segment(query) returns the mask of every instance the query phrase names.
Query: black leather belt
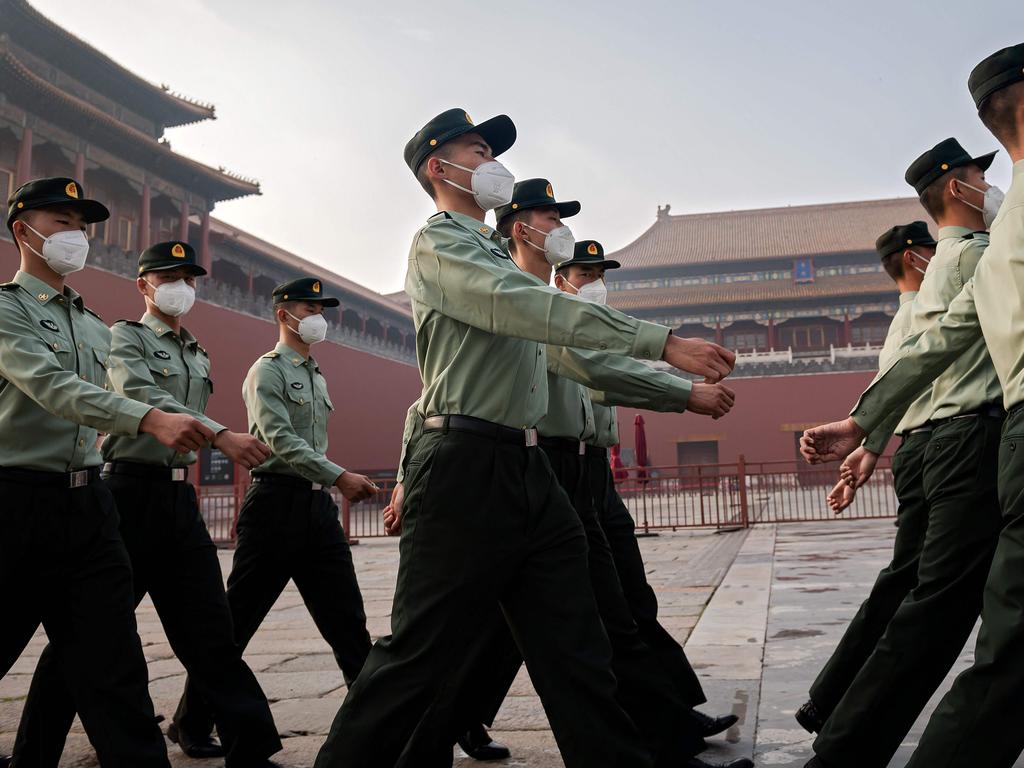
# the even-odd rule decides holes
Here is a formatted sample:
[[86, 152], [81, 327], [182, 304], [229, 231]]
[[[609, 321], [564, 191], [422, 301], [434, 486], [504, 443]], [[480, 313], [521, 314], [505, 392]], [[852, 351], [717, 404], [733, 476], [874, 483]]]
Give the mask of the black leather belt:
[[58, 472], [18, 468], [0, 468], [0, 480], [19, 484], [57, 488], [73, 489], [86, 487], [101, 476], [99, 466], [71, 472]]
[[325, 490], [325, 486], [319, 483], [315, 483], [298, 477], [276, 473], [259, 472], [261, 473], [251, 473], [251, 478], [253, 483], [300, 488], [306, 490], [318, 491]]
[[1007, 415], [1002, 405], [990, 403], [968, 412], [940, 419], [933, 420], [929, 423], [934, 427], [940, 426], [958, 420], [983, 417], [997, 419], [1004, 419]]
[[568, 438], [546, 437], [542, 436], [539, 439], [539, 445], [546, 450], [553, 450], [583, 456], [586, 452], [586, 443]]
[[586, 445], [585, 453], [588, 457], [608, 459], [608, 448], [594, 445]]
[[183, 482], [188, 480], [188, 467], [168, 467], [146, 464], [138, 462], [116, 461], [104, 463], [102, 470], [102, 475], [124, 475], [148, 480], [170, 482]]
[[437, 415], [426, 418], [423, 423], [423, 431], [445, 431], [450, 430], [467, 432], [487, 437], [496, 440], [528, 447], [538, 446], [538, 437], [536, 428], [516, 429], [473, 417], [452, 414], [450, 415]]
[[934, 426], [930, 422], [922, 426], [904, 431], [898, 435], [902, 438], [906, 438], [913, 435], [932, 433]]

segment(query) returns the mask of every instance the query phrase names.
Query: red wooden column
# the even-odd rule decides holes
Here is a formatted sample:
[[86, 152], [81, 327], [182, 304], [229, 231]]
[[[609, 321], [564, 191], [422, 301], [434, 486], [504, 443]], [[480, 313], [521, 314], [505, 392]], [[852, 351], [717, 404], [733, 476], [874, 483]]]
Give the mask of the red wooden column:
[[151, 190], [148, 183], [144, 183], [142, 187], [142, 193], [140, 219], [140, 229], [138, 246], [140, 251], [145, 250], [151, 243]]
[[85, 153], [81, 151], [79, 151], [76, 156], [74, 176], [75, 180], [81, 184], [85, 183], [86, 162]]
[[768, 341], [768, 346], [771, 351], [775, 348], [775, 330], [773, 318], [769, 318], [767, 329]]
[[201, 229], [200, 250], [200, 264], [208, 273], [212, 274], [212, 255], [210, 251], [210, 213], [207, 211], [203, 213]]
[[180, 206], [179, 235], [178, 233], [178, 239], [184, 242], [188, 242], [189, 232], [189, 204], [185, 201], [181, 201]]
[[851, 322], [848, 314], [844, 314], [843, 341], [843, 346], [850, 346], [852, 338], [851, 329]]
[[17, 178], [16, 182], [19, 186], [25, 183], [31, 179], [33, 132], [31, 128], [24, 127], [18, 153], [16, 174]]
[[719, 345], [723, 345], [723, 330], [720, 322], [716, 322], [715, 335], [715, 343]]

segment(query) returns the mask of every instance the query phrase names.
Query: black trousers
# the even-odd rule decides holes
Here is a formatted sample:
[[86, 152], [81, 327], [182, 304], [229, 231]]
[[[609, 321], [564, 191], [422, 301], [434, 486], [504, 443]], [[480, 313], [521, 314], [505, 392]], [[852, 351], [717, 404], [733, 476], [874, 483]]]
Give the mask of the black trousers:
[[315, 763], [316, 768], [392, 768], [416, 727], [462, 662], [467, 646], [492, 615], [479, 609], [498, 602], [524, 657], [567, 767], [644, 768], [652, 764], [635, 726], [618, 703], [615, 677], [611, 671], [611, 648], [599, 616], [587, 564], [587, 541], [581, 524], [542, 450], [454, 429], [425, 432], [415, 445], [408, 464], [400, 564], [392, 618], [392, 634], [375, 643], [361, 675], [351, 687]]
[[[611, 552], [597, 518], [586, 465], [577, 452], [558, 447], [543, 447], [559, 483], [570, 499], [584, 527], [588, 545], [588, 567], [600, 615], [612, 645], [612, 669], [619, 682], [619, 700], [639, 729], [656, 756], [656, 764], [678, 765], [680, 761], [703, 751], [705, 745], [692, 718], [682, 716], [688, 708], [667, 680], [655, 654], [641, 641], [620, 584]], [[452, 716], [439, 719], [432, 711], [426, 721], [440, 720], [427, 729], [421, 724], [407, 748], [400, 765], [451, 765], [453, 734], [440, 729], [445, 721], [453, 723], [456, 735], [474, 723], [491, 723], [517, 674], [521, 662], [504, 616], [496, 605], [490, 612], [489, 624], [479, 630], [456, 679], [452, 701], [441, 700], [440, 705], [451, 707]], [[416, 745], [421, 738], [430, 746], [422, 749]]]
[[998, 455], [1002, 420], [981, 416], [955, 420], [936, 428], [926, 449], [923, 480], [928, 506], [928, 526], [919, 562], [916, 587], [900, 605], [875, 648], [814, 742], [814, 750], [829, 766], [886, 766], [931, 696], [948, 673], [972, 631], [981, 610], [983, 592], [1002, 524], [997, 493]]
[[118, 517], [113, 498], [104, 482], [98, 479], [84, 487], [73, 489], [30, 485], [16, 479], [17, 471], [0, 473], [0, 593], [4, 596], [3, 629], [0, 633], [0, 676], [6, 675], [41, 622], [50, 642], [50, 655], [59, 667], [74, 706], [104, 768], [169, 768], [164, 739], [157, 725], [148, 690], [147, 667], [136, 628], [131, 565], [118, 529]]
[[976, 645], [974, 664], [960, 675], [935, 710], [907, 768], [1010, 768], [1024, 749], [1024, 730], [1020, 726], [1024, 716], [1024, 666], [1021, 662], [1024, 657], [1024, 409], [1018, 408], [1010, 412], [1003, 429], [999, 450], [998, 467], [999, 497], [1004, 521], [984, 591], [981, 628]]
[[893, 460], [894, 489], [898, 500], [897, 530], [891, 562], [879, 573], [869, 595], [855, 614], [837, 647], [810, 688], [810, 697], [823, 717], [827, 720], [871, 654], [899, 606], [916, 586], [920, 558], [928, 526], [928, 505], [924, 494], [923, 471], [925, 453], [931, 437], [930, 431], [908, 435], [902, 442]]
[[[120, 531], [132, 565], [135, 606], [149, 593], [174, 653], [213, 708], [218, 731], [226, 751], [227, 767], [260, 761], [282, 748], [266, 697], [236, 646], [217, 553], [201, 516], [194, 487], [189, 483], [118, 474], [103, 476], [115, 499], [120, 518]], [[51, 645], [41, 655], [24, 709], [14, 753], [18, 766], [56, 768], [75, 713], [74, 702]]]
[[[233, 621], [235, 642], [243, 651], [289, 581], [293, 580], [320, 633], [328, 643], [349, 686], [362, 668], [370, 647], [365, 613], [348, 542], [339, 520], [339, 510], [327, 491], [254, 482], [246, 492], [237, 523], [237, 543], [227, 584], [227, 598]], [[194, 736], [209, 734], [214, 721], [213, 706], [190, 676], [174, 719], [182, 730]]]
[[646, 570], [636, 537], [636, 524], [617, 491], [607, 454], [589, 454], [586, 458], [589, 483], [600, 523], [611, 551], [625, 598], [642, 639], [656, 655], [661, 666], [673, 681], [688, 707], [695, 707], [707, 701], [699, 680], [682, 647], [658, 620], [658, 604], [655, 592], [647, 581]]

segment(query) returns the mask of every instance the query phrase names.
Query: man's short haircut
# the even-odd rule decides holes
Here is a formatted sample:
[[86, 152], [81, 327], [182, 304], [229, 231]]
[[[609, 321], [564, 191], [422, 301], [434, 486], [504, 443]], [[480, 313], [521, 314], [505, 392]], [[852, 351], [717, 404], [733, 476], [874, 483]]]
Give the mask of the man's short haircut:
[[527, 209], [522, 211], [514, 212], [503, 217], [497, 224], [496, 228], [501, 235], [506, 238], [511, 238], [512, 230], [516, 222], [528, 219], [533, 209]]
[[429, 176], [427, 168], [428, 162], [431, 158], [436, 157], [443, 159], [447, 159], [450, 157], [451, 145], [446, 142], [424, 158], [416, 172], [416, 178], [424, 190], [431, 198], [436, 200], [436, 192], [434, 185]]
[[1000, 143], [1005, 145], [1014, 141], [1022, 128], [1017, 123], [1017, 115], [1020, 103], [1024, 98], [1024, 80], [995, 92], [984, 101], [979, 111], [979, 118]]
[[920, 202], [932, 219], [936, 221], [944, 214], [946, 206], [945, 190], [951, 177], [962, 181], [966, 180], [968, 166], [959, 166], [944, 174], [930, 184], [920, 195]]
[[904, 276], [903, 255], [906, 249], [902, 249], [889, 254], [882, 259], [883, 266], [887, 274], [894, 280], [900, 279]]

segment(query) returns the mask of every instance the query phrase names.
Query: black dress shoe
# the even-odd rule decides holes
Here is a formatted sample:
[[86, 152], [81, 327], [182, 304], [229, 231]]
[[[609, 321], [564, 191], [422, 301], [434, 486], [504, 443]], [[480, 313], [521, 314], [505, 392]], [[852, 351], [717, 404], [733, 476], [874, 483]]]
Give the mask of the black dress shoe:
[[737, 723], [739, 719], [735, 714], [731, 714], [714, 717], [708, 715], [693, 708], [691, 714], [698, 724], [700, 735], [705, 738], [717, 735], [725, 731], [733, 725]]
[[195, 739], [179, 729], [176, 723], [172, 723], [168, 728], [167, 735], [170, 740], [178, 745], [189, 758], [202, 759], [224, 757], [225, 753], [224, 749], [213, 737], [208, 735], [201, 739]]
[[0, 756], [0, 768], [9, 768], [12, 764], [12, 758], [8, 756]]
[[741, 758], [727, 762], [721, 763], [713, 763], [705, 761], [695, 757], [690, 759], [686, 764], [684, 768], [755, 768], [754, 762], [748, 758]]
[[468, 756], [478, 761], [492, 761], [510, 758], [510, 750], [504, 745], [493, 741], [483, 725], [473, 727], [458, 739], [458, 744]]
[[825, 718], [812, 700], [808, 700], [795, 712], [795, 719], [804, 729], [810, 733], [819, 733], [824, 726], [825, 722]]

